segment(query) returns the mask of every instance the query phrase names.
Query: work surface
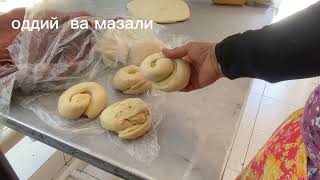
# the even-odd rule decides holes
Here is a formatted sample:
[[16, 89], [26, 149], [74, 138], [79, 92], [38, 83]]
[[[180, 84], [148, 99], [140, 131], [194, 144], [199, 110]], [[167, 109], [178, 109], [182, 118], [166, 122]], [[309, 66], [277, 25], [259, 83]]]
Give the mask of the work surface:
[[[209, 180], [218, 179], [223, 169], [224, 161], [227, 154], [227, 150], [231, 143], [242, 108], [246, 98], [250, 83], [250, 79], [244, 79], [232, 81], [227, 79], [221, 79], [213, 85], [204, 89], [188, 93], [173, 93], [167, 94], [165, 103], [160, 108], [164, 115], [164, 119], [157, 128], [158, 143], [161, 150], [158, 158], [148, 164], [141, 163], [134, 159], [123, 149], [110, 142], [107, 133], [100, 133], [93, 136], [80, 135], [72, 136], [51, 127], [39, 120], [37, 116], [31, 112], [22, 108], [13, 102], [11, 108], [10, 115], [0, 119], [4, 124], [27, 135], [100, 168], [117, 175], [129, 179], [166, 179], [170, 180], [185, 179]], [[206, 2], [192, 2], [190, 5], [192, 17], [186, 22], [170, 25], [166, 25], [169, 31], [179, 34], [186, 34], [198, 41], [218, 42], [229, 35], [251, 29], [259, 28], [271, 22], [275, 10], [249, 7], [215, 6]], [[117, 7], [126, 5], [122, 1], [118, 3], [113, 2]], [[106, 0], [100, 7], [110, 7]], [[95, 12], [99, 15], [99, 11]]]

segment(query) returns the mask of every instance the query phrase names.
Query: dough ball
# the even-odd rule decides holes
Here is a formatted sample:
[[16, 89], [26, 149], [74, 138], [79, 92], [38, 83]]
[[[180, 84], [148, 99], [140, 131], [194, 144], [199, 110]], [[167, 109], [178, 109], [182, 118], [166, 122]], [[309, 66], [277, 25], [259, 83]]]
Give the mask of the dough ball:
[[138, 42], [133, 44], [130, 49], [129, 52], [129, 57], [128, 62], [129, 64], [133, 64], [139, 66], [144, 59], [150, 55], [156, 53], [160, 52], [162, 48], [162, 46], [159, 42], [148, 40], [140, 42]]
[[118, 70], [113, 79], [113, 87], [118, 90], [122, 91], [125, 94], [139, 94], [147, 92], [152, 86], [152, 84], [141, 75], [139, 71], [139, 67], [138, 67], [134, 65], [129, 65]]
[[173, 23], [181, 21], [184, 21], [190, 18], [190, 11], [188, 6], [187, 3], [181, 0], [133, 0], [127, 4], [128, 11], [133, 14], [133, 16], [144, 19], [147, 19], [152, 20], [158, 23]]
[[142, 62], [140, 68], [140, 72], [147, 80], [152, 81], [152, 86], [156, 89], [163, 91], [168, 92], [178, 91], [186, 87], [190, 79], [191, 70], [188, 62], [184, 60], [180, 59], [171, 59], [167, 58], [161, 53], [157, 53], [149, 56]]
[[92, 119], [98, 116], [105, 107], [107, 103], [108, 97], [106, 92], [104, 88], [99, 84], [95, 82], [83, 82], [85, 83], [80, 83], [73, 86], [68, 89], [59, 97], [58, 104], [58, 110], [61, 116], [66, 118], [73, 119], [80, 117], [81, 115], [85, 115], [89, 118]]
[[127, 55], [128, 57], [129, 48], [128, 41], [126, 33], [122, 30], [116, 30], [108, 30], [102, 33], [100, 36], [97, 40], [96, 48], [98, 52], [102, 54], [104, 64], [108, 65], [113, 63], [118, 62], [126, 63]]
[[149, 110], [146, 104], [142, 99], [138, 98], [130, 98], [115, 103], [106, 108], [100, 115], [100, 122], [102, 127], [104, 128], [118, 133], [118, 137], [124, 139], [136, 139], [144, 134], [150, 129], [151, 125], [151, 119]]

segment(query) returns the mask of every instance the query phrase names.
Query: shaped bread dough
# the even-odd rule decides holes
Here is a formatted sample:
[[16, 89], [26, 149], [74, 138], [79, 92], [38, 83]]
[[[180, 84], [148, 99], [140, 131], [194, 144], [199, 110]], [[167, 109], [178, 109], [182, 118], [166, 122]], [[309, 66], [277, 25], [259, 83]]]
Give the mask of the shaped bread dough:
[[152, 82], [153, 87], [162, 91], [169, 92], [178, 91], [186, 87], [189, 81], [191, 72], [189, 63], [184, 60], [178, 59], [171, 59], [167, 58], [161, 53], [157, 53], [147, 57], [141, 64], [140, 69], [140, 73], [147, 79]]
[[129, 65], [118, 70], [113, 79], [113, 87], [116, 89], [121, 91], [126, 94], [138, 94], [147, 92], [152, 86], [151, 82], [150, 82], [143, 77], [139, 72], [139, 67], [138, 67], [134, 65]]
[[115, 103], [106, 108], [100, 115], [100, 122], [102, 127], [104, 128], [118, 133], [118, 137], [124, 139], [136, 139], [144, 134], [150, 129], [151, 125], [151, 119], [149, 110], [147, 106], [144, 101], [139, 98], [130, 98]]
[[80, 83], [73, 86], [68, 89], [59, 97], [58, 104], [58, 110], [61, 116], [66, 117], [64, 118], [74, 119], [79, 117], [83, 114], [87, 116], [88, 118], [92, 119], [99, 115], [100, 113], [106, 106], [108, 97], [106, 92], [104, 88], [99, 84], [95, 82], [83, 82], [85, 83]]
[[125, 31], [116, 29], [117, 30], [108, 30], [102, 33], [102, 35], [97, 39], [96, 50], [102, 54], [104, 64], [108, 65], [119, 61], [121, 62], [125, 62], [127, 58], [129, 50], [128, 39]]
[[185, 1], [179, 0], [133, 0], [127, 4], [128, 11], [133, 14], [133, 16], [140, 18], [152, 20], [158, 23], [172, 23], [182, 21], [184, 21], [190, 18], [190, 11], [188, 6]]
[[139, 66], [144, 59], [150, 55], [156, 53], [160, 52], [162, 48], [162, 45], [158, 42], [153, 41], [149, 40], [145, 40], [147, 41], [143, 41], [135, 43], [130, 47], [129, 51], [128, 62], [129, 64], [133, 64]]

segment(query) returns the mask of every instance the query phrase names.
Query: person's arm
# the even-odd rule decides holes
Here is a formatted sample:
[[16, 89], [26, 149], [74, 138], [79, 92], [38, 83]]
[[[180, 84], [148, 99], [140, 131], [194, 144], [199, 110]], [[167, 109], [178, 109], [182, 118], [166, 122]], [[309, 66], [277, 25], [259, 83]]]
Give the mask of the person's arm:
[[265, 27], [259, 30], [249, 31], [231, 36], [216, 45], [215, 51], [217, 58], [222, 70], [223, 74], [230, 79], [234, 79], [242, 77], [249, 77], [263, 79], [270, 82], [276, 82], [286, 80], [312, 77], [316, 76], [320, 76], [320, 2], [300, 12], [277, 23]]

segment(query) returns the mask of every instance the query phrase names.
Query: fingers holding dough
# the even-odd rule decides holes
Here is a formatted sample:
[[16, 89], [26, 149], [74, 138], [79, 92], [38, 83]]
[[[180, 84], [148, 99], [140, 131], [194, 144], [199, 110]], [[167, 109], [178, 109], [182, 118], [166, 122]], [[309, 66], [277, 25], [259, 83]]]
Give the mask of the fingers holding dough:
[[157, 53], [149, 56], [141, 63], [140, 69], [140, 73], [147, 79], [151, 81], [154, 88], [167, 92], [179, 91], [180, 90], [187, 86], [190, 78], [191, 71], [189, 63], [181, 59], [171, 59], [167, 58], [161, 53]]
[[101, 113], [100, 118], [100, 122], [102, 127], [104, 128], [118, 133], [118, 137], [124, 139], [135, 139], [141, 136], [147, 132], [150, 128], [152, 124], [151, 119], [150, 113], [148, 108], [144, 101], [139, 98], [130, 98], [119, 102], [115, 103], [108, 107]]
[[85, 83], [80, 83], [73, 86], [68, 89], [59, 97], [58, 104], [58, 110], [61, 116], [66, 118], [73, 119], [80, 117], [81, 115], [85, 115], [89, 118], [92, 119], [98, 116], [105, 107], [107, 103], [108, 96], [104, 88], [99, 84], [95, 82], [83, 82]]
[[147, 92], [151, 88], [152, 84], [141, 75], [139, 71], [139, 67], [138, 67], [134, 65], [129, 65], [118, 70], [113, 79], [113, 87], [118, 90], [122, 91], [125, 94], [139, 94]]

